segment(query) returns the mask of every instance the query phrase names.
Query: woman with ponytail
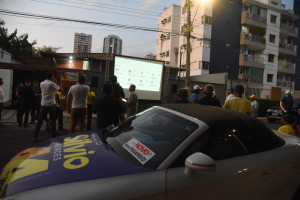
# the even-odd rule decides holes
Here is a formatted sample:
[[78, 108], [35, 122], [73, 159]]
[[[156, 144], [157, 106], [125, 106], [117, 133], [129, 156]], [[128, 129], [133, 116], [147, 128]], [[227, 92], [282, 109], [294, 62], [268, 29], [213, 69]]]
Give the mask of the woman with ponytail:
[[296, 126], [296, 121], [295, 116], [288, 114], [284, 115], [283, 115], [281, 119], [281, 123], [284, 125], [282, 126], [277, 130], [280, 132], [281, 132], [293, 135], [299, 137], [300, 137], [300, 133], [297, 124]]

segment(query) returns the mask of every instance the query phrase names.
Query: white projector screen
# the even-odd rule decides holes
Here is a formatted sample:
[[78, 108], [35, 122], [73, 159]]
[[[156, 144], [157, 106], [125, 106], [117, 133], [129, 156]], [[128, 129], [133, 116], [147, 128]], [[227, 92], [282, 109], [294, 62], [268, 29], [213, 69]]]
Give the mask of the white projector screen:
[[138, 96], [138, 99], [151, 100], [161, 100], [161, 86], [162, 82], [163, 62], [159, 61], [155, 61], [128, 57], [119, 56], [115, 56], [115, 62], [114, 75], [116, 75], [119, 83], [123, 88], [125, 94], [125, 98], [128, 98], [130, 94], [129, 89], [128, 91], [130, 85], [133, 84], [136, 86], [136, 92]]

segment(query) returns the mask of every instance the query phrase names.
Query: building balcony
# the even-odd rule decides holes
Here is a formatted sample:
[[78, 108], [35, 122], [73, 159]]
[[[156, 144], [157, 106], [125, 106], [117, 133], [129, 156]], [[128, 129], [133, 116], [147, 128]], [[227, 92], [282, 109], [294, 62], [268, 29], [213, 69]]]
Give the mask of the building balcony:
[[239, 56], [239, 66], [251, 67], [256, 68], [264, 69], [264, 59], [261, 57], [250, 55], [245, 55], [241, 53]]
[[252, 46], [251, 47], [251, 49], [256, 50], [261, 50], [266, 48], [265, 43], [265, 39], [261, 36], [260, 36], [253, 34], [247, 34], [244, 32], [241, 33], [240, 41], [240, 45]]
[[292, 82], [290, 81], [281, 80], [277, 80], [277, 86], [280, 87], [286, 87], [290, 88], [292, 84]]
[[295, 63], [290, 63], [289, 61], [285, 60], [278, 60], [278, 72], [280, 72], [290, 74], [295, 74], [295, 65], [296, 67]]
[[260, 27], [264, 29], [268, 28], [267, 27], [266, 23], [266, 19], [265, 17], [261, 17], [261, 16], [250, 13], [246, 12], [248, 11], [243, 11], [242, 13], [241, 20], [241, 24], [246, 24], [255, 26]]
[[242, 74], [238, 74], [238, 79], [241, 80], [246, 81], [244, 82], [248, 83], [246, 82], [253, 83], [263, 84], [263, 77], [257, 76], [251, 76], [248, 74], [240, 73]]
[[289, 25], [286, 23], [281, 23], [280, 26], [280, 34], [282, 34], [296, 38], [297, 38], [298, 34], [298, 27], [296, 27]]
[[279, 53], [287, 54], [289, 55], [296, 56], [297, 54], [296, 49], [297, 49], [296, 45], [293, 45], [285, 43], [279, 43]]

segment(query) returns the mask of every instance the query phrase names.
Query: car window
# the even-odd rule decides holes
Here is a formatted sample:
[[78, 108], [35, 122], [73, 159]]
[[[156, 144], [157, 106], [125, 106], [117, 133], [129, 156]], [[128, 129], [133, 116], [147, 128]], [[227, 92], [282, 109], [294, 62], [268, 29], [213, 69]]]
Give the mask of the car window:
[[224, 123], [217, 126], [212, 127], [198, 137], [178, 158], [172, 165], [171, 167], [184, 166], [185, 159], [190, 155], [196, 152], [200, 152], [204, 153], [209, 156], [215, 160], [220, 160], [253, 153], [256, 153], [272, 149], [283, 145], [284, 141], [273, 133], [272, 131], [265, 127], [263, 123], [255, 119], [251, 119], [245, 123], [242, 122], [229, 124], [230, 123]]
[[124, 159], [134, 164], [149, 168], [157, 168], [172, 151], [187, 137], [199, 127], [198, 124], [177, 115], [158, 108], [154, 108], [137, 116], [131, 118], [114, 130], [111, 136], [107, 138], [107, 142], [115, 152], [118, 155]]

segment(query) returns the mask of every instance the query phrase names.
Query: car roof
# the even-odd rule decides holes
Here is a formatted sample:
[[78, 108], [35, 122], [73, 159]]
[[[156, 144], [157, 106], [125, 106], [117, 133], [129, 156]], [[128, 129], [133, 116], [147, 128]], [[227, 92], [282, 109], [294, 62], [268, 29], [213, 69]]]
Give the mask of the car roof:
[[195, 104], [189, 103], [191, 104], [168, 104], [160, 105], [160, 107], [162, 107], [170, 109], [179, 112], [197, 119], [202, 121], [209, 125], [209, 126], [214, 125], [214, 126], [221, 123], [238, 124], [242, 123], [244, 124], [255, 123], [256, 120], [248, 115], [233, 111], [228, 110], [218, 107], [211, 106], [205, 105]]

